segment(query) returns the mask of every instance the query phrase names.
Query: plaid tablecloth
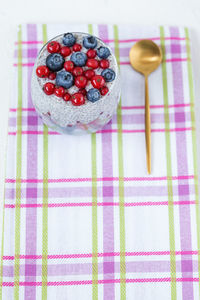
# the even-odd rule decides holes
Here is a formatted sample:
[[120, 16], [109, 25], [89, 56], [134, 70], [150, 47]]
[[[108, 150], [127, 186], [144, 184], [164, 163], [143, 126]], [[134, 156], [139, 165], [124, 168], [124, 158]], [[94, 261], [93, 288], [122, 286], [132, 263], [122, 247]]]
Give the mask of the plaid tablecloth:
[[[200, 222], [195, 140], [194, 98], [190, 51], [189, 29], [173, 27], [148, 27], [105, 25], [83, 25], [53, 24], [43, 25], [30, 24], [19, 26], [18, 36], [15, 44], [14, 69], [14, 81], [9, 119], [7, 158], [5, 187], [4, 223], [2, 249], [0, 299], [7, 300], [47, 300], [96, 300], [131, 299], [144, 300], [185, 300], [200, 299]], [[118, 111], [109, 124], [100, 133], [78, 137], [60, 135], [44, 127], [34, 109], [31, 101], [30, 84], [33, 65], [38, 52], [44, 42], [60, 33], [69, 31], [87, 31], [98, 36], [111, 46], [117, 58], [121, 73], [122, 96]], [[144, 38], [152, 39], [162, 47], [164, 59], [162, 65], [149, 77], [152, 130], [152, 173], [149, 177], [146, 171], [144, 125], [144, 80], [141, 75], [133, 71], [129, 64], [129, 49], [135, 41]]]

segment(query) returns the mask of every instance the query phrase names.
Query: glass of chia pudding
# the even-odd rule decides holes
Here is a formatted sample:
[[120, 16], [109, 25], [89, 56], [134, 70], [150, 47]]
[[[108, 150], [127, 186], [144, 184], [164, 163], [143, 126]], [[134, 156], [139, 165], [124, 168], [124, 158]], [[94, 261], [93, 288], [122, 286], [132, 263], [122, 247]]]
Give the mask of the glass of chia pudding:
[[61, 133], [76, 134], [92, 133], [101, 130], [103, 126], [109, 122], [116, 111], [120, 96], [120, 86], [119, 71], [116, 60], [109, 46], [104, 43], [101, 39], [87, 33], [71, 32], [57, 36], [44, 45], [39, 53], [34, 66], [32, 77], [31, 88], [32, 100], [37, 112], [45, 124], [54, 130]]

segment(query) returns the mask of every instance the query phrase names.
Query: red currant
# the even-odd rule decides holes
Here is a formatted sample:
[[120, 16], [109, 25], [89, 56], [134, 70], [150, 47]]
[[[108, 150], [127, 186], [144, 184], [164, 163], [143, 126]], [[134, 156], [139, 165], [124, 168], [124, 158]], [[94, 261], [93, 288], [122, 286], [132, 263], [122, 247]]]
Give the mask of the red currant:
[[77, 43], [73, 45], [73, 51], [77, 52], [81, 50], [82, 48], [83, 47], [79, 44]]
[[63, 57], [69, 56], [71, 53], [71, 49], [69, 47], [65, 46], [61, 48], [60, 52]]
[[81, 67], [75, 67], [73, 70], [73, 74], [74, 76], [78, 76], [83, 75], [83, 68]]
[[107, 94], [109, 90], [106, 86], [105, 86], [101, 88], [100, 91], [101, 95], [103, 95], [103, 96]]
[[77, 76], [75, 79], [75, 85], [79, 88], [84, 88], [87, 84], [87, 78], [84, 76]]
[[90, 69], [89, 69], [85, 71], [84, 74], [87, 79], [91, 79], [95, 74], [94, 70]]
[[70, 61], [66, 61], [64, 64], [64, 67], [66, 71], [70, 72], [73, 71], [74, 67], [74, 63], [73, 62], [69, 60]]
[[65, 101], [69, 101], [71, 97], [72, 96], [68, 93], [65, 93], [63, 97], [63, 98]]
[[54, 91], [54, 94], [58, 97], [63, 97], [64, 93], [65, 93], [65, 89], [64, 88], [60, 86], [61, 87], [56, 87]]
[[96, 50], [92, 49], [89, 49], [87, 52], [88, 59], [89, 58], [95, 58], [96, 54]]
[[52, 53], [56, 53], [59, 52], [61, 47], [59, 43], [55, 41], [52, 41], [48, 43], [47, 48], [48, 52]]
[[52, 72], [51, 71], [48, 77], [50, 80], [54, 80], [56, 77], [56, 73]]
[[49, 82], [45, 83], [43, 87], [43, 91], [48, 95], [52, 95], [54, 93], [55, 85], [53, 83]]
[[91, 82], [94, 88], [95, 88], [99, 89], [105, 85], [105, 79], [100, 75], [95, 75], [91, 80]]
[[79, 106], [84, 104], [85, 103], [85, 99], [82, 93], [76, 93], [72, 95], [71, 100], [73, 105], [75, 106]]
[[45, 78], [48, 77], [48, 76], [50, 72], [47, 66], [38, 66], [36, 70], [36, 72], [37, 76], [41, 78]]
[[109, 68], [110, 63], [109, 62], [107, 59], [102, 59], [99, 64], [102, 69], [106, 69]]
[[86, 65], [88, 65], [86, 66], [93, 69], [97, 69], [99, 65], [99, 64], [98, 60], [91, 58], [90, 57], [87, 61]]
[[86, 96], [87, 92], [86, 89], [83, 88], [79, 90], [79, 93], [83, 94], [83, 96]]

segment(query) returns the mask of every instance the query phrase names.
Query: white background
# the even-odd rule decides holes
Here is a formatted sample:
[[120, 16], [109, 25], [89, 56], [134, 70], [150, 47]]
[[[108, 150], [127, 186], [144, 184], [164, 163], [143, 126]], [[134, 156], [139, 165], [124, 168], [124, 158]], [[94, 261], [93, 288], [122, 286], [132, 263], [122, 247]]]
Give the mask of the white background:
[[[196, 115], [198, 131], [197, 133], [198, 149], [200, 149], [200, 0], [104, 0], [35, 0], [31, 1], [25, 0], [1, 0], [0, 3], [0, 204], [2, 209], [3, 195], [3, 181], [5, 170], [5, 155], [6, 147], [7, 125], [8, 112], [10, 92], [12, 85], [12, 75], [11, 77], [14, 36], [16, 25], [20, 23], [33, 22], [48, 23], [58, 22], [99, 23], [125, 23], [153, 25], [181, 25], [190, 27], [192, 31], [192, 49], [193, 59], [194, 77], [196, 89]], [[2, 231], [0, 227], [0, 236]], [[198, 164], [200, 167], [200, 160]], [[0, 218], [0, 224], [2, 223]]]

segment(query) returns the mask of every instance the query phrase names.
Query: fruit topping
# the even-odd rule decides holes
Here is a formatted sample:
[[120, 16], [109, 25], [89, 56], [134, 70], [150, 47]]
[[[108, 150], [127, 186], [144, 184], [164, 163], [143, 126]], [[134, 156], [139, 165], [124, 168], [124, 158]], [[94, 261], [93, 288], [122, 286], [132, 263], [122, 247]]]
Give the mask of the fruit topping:
[[72, 72], [74, 68], [74, 63], [71, 61], [69, 60], [65, 62], [64, 65], [64, 69], [69, 72]]
[[48, 77], [50, 80], [54, 80], [56, 77], [56, 73], [54, 72], [50, 72], [48, 76]]
[[61, 86], [59, 87], [55, 87], [54, 94], [58, 97], [63, 97], [65, 93], [65, 89]]
[[75, 85], [79, 88], [85, 88], [87, 84], [87, 78], [86, 77], [81, 75], [82, 76], [77, 76], [75, 79]]
[[102, 59], [99, 63], [99, 64], [102, 69], [105, 69], [109, 68], [110, 63], [109, 62], [107, 59]]
[[63, 40], [63, 44], [66, 46], [70, 47], [74, 45], [76, 41], [76, 40], [75, 36], [71, 33], [66, 33], [65, 35], [64, 33]]
[[97, 39], [93, 36], [89, 35], [91, 36], [85, 36], [83, 39], [83, 46], [87, 49], [91, 49], [89, 48], [94, 49], [97, 45]]
[[53, 83], [49, 82], [45, 83], [43, 87], [43, 91], [46, 93], [44, 94], [51, 95], [54, 93], [55, 85]]
[[[37, 76], [41, 78], [47, 78], [50, 80], [56, 82], [46, 82], [43, 86], [43, 90], [48, 96], [53, 94], [61, 98], [65, 101], [70, 101], [74, 106], [79, 106], [85, 103], [86, 99], [91, 102], [95, 102], [108, 93], [109, 89], [106, 83], [111, 82], [115, 79], [116, 75], [114, 71], [110, 68], [110, 62], [107, 58], [111, 55], [109, 48], [104, 46], [100, 46], [97, 38], [91, 35], [86, 35], [81, 39], [77, 38], [77, 34], [65, 33], [61, 42], [51, 41], [47, 44], [46, 48], [49, 53], [46, 58], [46, 65], [41, 65], [37, 67], [36, 72]], [[70, 87], [75, 86], [75, 91], [79, 90], [72, 95], [66, 90], [72, 88]], [[82, 47], [87, 48], [82, 50]]]
[[52, 41], [48, 43], [47, 48], [48, 52], [51, 53], [58, 53], [60, 51], [61, 45], [56, 41]]
[[89, 49], [87, 52], [87, 57], [90, 58], [95, 58], [96, 56], [96, 50], [92, 49]]
[[85, 65], [87, 60], [87, 57], [85, 53], [78, 51], [79, 52], [75, 52], [71, 55], [70, 60], [73, 61], [76, 66], [80, 66], [81, 67]]
[[71, 87], [72, 86], [74, 82], [74, 78], [72, 74], [64, 70], [63, 70], [59, 72], [56, 77], [56, 84], [57, 86], [61, 86], [67, 89]]
[[77, 43], [73, 45], [73, 51], [76, 52], [80, 51], [82, 48], [83, 47], [79, 44]]
[[71, 49], [68, 47], [67, 46], [63, 46], [60, 51], [61, 55], [64, 57], [66, 57], [70, 55], [71, 53]]
[[83, 68], [81, 67], [75, 67], [73, 70], [73, 74], [74, 76], [78, 76], [83, 75]]
[[99, 65], [99, 64], [98, 60], [91, 58], [92, 59], [88, 59], [86, 64], [87, 66], [88, 67], [93, 69], [97, 69]]
[[63, 67], [65, 61], [62, 55], [58, 53], [51, 53], [53, 54], [49, 54], [46, 59], [46, 64], [49, 69], [54, 72], [60, 71]]
[[85, 99], [82, 93], [76, 93], [71, 96], [71, 101], [74, 106], [79, 106], [84, 104], [85, 103]]
[[107, 94], [109, 90], [106, 86], [105, 86], [101, 88], [100, 91], [101, 95], [103, 96]]
[[95, 102], [99, 100], [101, 95], [100, 94], [99, 90], [95, 88], [91, 88], [87, 93], [87, 99], [92, 102]]
[[36, 70], [36, 73], [38, 77], [43, 78], [47, 78], [50, 72], [48, 67], [43, 65], [44, 66], [38, 66]]
[[111, 69], [108, 68], [108, 69], [103, 70], [101, 73], [101, 74], [104, 78], [106, 82], [110, 82], [114, 80], [115, 78], [115, 72]]
[[65, 101], [69, 101], [71, 97], [72, 96], [68, 93], [65, 93], [63, 97], [63, 98]]
[[85, 71], [84, 74], [87, 79], [91, 79], [95, 74], [94, 70], [90, 69], [89, 69]]
[[97, 49], [97, 54], [99, 58], [105, 59], [110, 55], [110, 51], [107, 47], [101, 46]]
[[95, 88], [99, 89], [105, 85], [105, 79], [100, 75], [95, 75], [91, 80], [91, 82], [94, 88]]

